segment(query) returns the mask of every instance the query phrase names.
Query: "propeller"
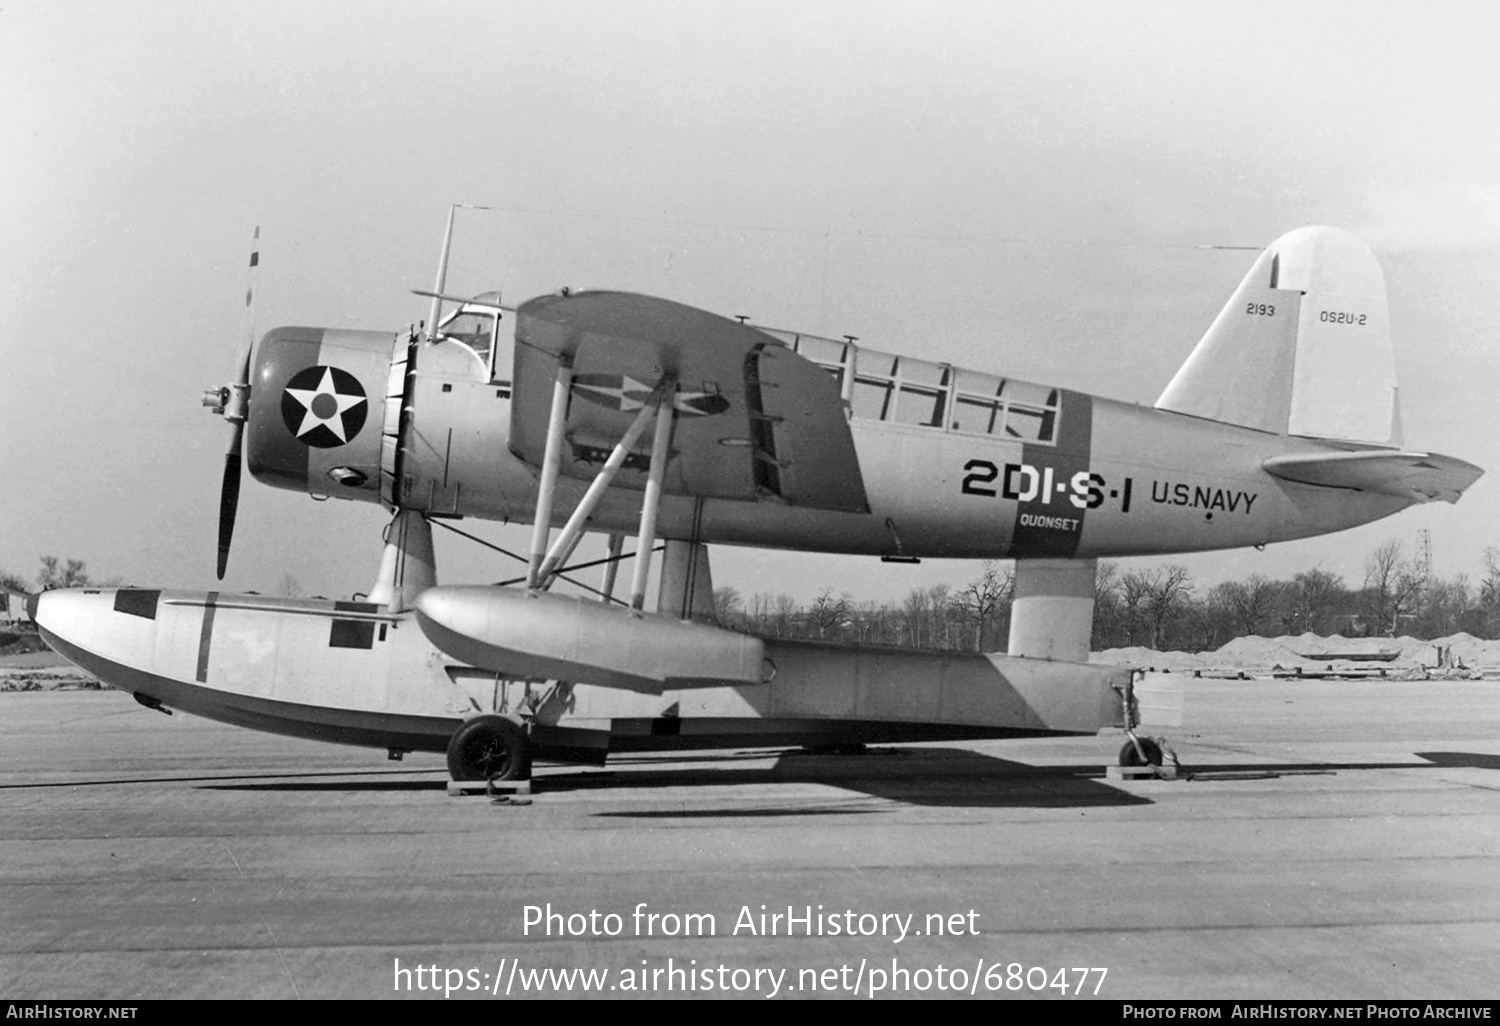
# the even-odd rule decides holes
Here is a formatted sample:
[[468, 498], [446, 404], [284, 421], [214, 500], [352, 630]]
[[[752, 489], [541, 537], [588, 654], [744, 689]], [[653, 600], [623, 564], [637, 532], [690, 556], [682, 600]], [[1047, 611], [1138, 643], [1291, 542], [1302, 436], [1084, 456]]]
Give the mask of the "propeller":
[[226, 455], [221, 489], [218, 534], [217, 579], [222, 580], [225, 575], [236, 516], [241, 479], [241, 457], [245, 420], [248, 405], [250, 350], [246, 349], [238, 361], [239, 371], [237, 379], [223, 390], [229, 393], [221, 414], [231, 422], [232, 434]]
[[205, 391], [202, 402], [230, 422], [232, 430], [229, 446], [226, 453], [219, 508], [217, 578], [223, 580], [226, 570], [236, 517], [241, 478], [241, 457], [245, 422], [248, 414], [250, 361], [254, 337], [254, 278], [259, 259], [259, 226], [254, 232], [247, 276], [246, 301], [246, 346], [236, 357], [236, 378], [226, 385]]

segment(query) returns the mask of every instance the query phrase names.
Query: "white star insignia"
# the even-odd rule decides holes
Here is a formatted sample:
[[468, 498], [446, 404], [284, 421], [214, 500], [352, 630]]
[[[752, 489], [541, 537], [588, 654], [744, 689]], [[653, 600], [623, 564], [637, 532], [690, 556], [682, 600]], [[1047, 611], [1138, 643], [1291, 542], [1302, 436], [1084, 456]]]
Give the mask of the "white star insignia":
[[[584, 397], [627, 413], [637, 412], [644, 407], [654, 391], [654, 385], [623, 375], [619, 385], [610, 385], [588, 381], [575, 384], [575, 390]], [[716, 391], [677, 391], [674, 398], [674, 407], [680, 413], [690, 416], [704, 416], [719, 412], [718, 404], [728, 405]]]
[[300, 439], [319, 426], [327, 427], [342, 443], [348, 441], [344, 426], [343, 414], [348, 410], [367, 400], [364, 396], [344, 393], [337, 391], [331, 368], [326, 368], [316, 389], [285, 389], [286, 393], [305, 408], [304, 416], [295, 434]]

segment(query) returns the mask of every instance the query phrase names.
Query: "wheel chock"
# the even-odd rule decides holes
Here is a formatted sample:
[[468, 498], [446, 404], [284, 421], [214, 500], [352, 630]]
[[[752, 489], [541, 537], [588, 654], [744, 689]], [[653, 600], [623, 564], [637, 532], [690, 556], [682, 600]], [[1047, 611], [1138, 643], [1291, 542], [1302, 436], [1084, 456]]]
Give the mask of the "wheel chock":
[[492, 797], [507, 796], [529, 796], [532, 792], [531, 779], [503, 781], [473, 780], [462, 781], [450, 779], [447, 786], [447, 794], [451, 797], [459, 797], [464, 795], [481, 794]]
[[1126, 766], [1110, 765], [1106, 767], [1106, 779], [1114, 781], [1148, 779], [1174, 780], [1179, 779], [1178, 767], [1175, 762], [1159, 765]]

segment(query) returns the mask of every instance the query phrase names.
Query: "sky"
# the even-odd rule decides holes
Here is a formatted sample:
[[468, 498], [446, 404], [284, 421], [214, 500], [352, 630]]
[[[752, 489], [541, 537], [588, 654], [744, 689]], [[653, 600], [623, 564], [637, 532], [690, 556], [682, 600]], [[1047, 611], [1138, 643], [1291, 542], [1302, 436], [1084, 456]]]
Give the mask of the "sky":
[[[1500, 92], [1500, 8], [1484, 3], [784, 3], [676, 2], [556, 3], [87, 3], [67, 0], [0, 5], [0, 569], [32, 577], [43, 553], [85, 560], [94, 577], [162, 587], [213, 588], [217, 497], [228, 427], [198, 404], [201, 391], [227, 381], [244, 334], [245, 257], [254, 225], [263, 233], [254, 322], [397, 330], [427, 315], [411, 288], [430, 288], [450, 203], [492, 206], [459, 213], [448, 280], [453, 292], [500, 288], [514, 302], [567, 285], [642, 291], [779, 327], [858, 337], [869, 346], [1151, 404], [1248, 269], [1256, 248], [1303, 224], [1336, 224], [1369, 242], [1386, 268], [1407, 445], [1494, 465], [1500, 424], [1500, 152], [1492, 104]], [[369, 588], [379, 558], [380, 509], [267, 489], [246, 477], [227, 589], [346, 595]], [[1491, 473], [1454, 506], [1431, 504], [1338, 536], [1241, 552], [1125, 561], [1186, 564], [1203, 589], [1226, 578], [1326, 568], [1357, 585], [1373, 548], [1430, 531], [1435, 573], [1480, 575], [1484, 548], [1500, 545], [1500, 473]], [[941, 582], [961, 587], [980, 567], [960, 560], [891, 568], [873, 559], [714, 549], [715, 584], [809, 600], [825, 587], [884, 602]], [[512, 563], [440, 538], [439, 572], [447, 581], [511, 576]], [[479, 528], [502, 545], [524, 548], [525, 529]]]

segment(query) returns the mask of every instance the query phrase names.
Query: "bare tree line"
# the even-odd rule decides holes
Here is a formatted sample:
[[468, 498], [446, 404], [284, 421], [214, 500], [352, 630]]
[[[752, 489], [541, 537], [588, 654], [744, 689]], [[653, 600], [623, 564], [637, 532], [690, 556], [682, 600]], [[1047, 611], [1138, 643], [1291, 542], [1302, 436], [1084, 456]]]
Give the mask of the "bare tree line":
[[[1357, 637], [1409, 635], [1430, 640], [1462, 632], [1489, 639], [1500, 637], [1500, 549], [1486, 548], [1477, 584], [1466, 573], [1440, 580], [1394, 539], [1378, 547], [1365, 562], [1363, 581], [1353, 587], [1339, 575], [1317, 567], [1277, 580], [1256, 574], [1201, 590], [1183, 565], [1169, 564], [1122, 570], [1116, 562], [1100, 561], [1095, 576], [1094, 650], [1138, 646], [1160, 650], [1202, 651], [1216, 649], [1236, 637], [1312, 634]], [[1005, 563], [985, 561], [977, 577], [957, 588], [945, 584], [911, 590], [901, 602], [859, 601], [848, 593], [825, 588], [808, 607], [783, 594], [757, 593], [746, 599], [733, 586], [715, 589], [716, 616], [722, 625], [769, 636], [949, 650], [1003, 651], [1007, 643], [1015, 572]]]
[[[93, 583], [83, 561], [74, 559], [60, 560], [57, 556], [45, 555], [40, 557], [41, 568], [35, 579], [35, 591], [45, 591], [57, 588], [83, 587]], [[0, 568], [0, 586], [19, 592], [28, 592], [33, 590], [28, 581], [19, 575]]]
[[[1478, 582], [1464, 574], [1440, 580], [1394, 539], [1376, 548], [1365, 561], [1363, 581], [1353, 588], [1340, 576], [1317, 567], [1275, 581], [1257, 573], [1200, 591], [1184, 566], [1169, 564], [1122, 570], [1116, 562], [1100, 561], [1095, 572], [1094, 650], [1138, 646], [1159, 650], [1214, 650], [1236, 637], [1254, 635], [1340, 634], [1352, 637], [1409, 635], [1430, 640], [1462, 632], [1488, 639], [1500, 638], [1500, 548], [1486, 548]], [[1007, 646], [1015, 571], [1007, 564], [985, 560], [977, 576], [956, 589], [946, 583], [911, 591], [899, 602], [861, 601], [827, 587], [805, 608], [785, 594], [756, 593], [746, 600], [733, 586], [714, 590], [715, 614], [721, 625], [770, 636], [947, 650], [1000, 651]], [[35, 583], [37, 591], [92, 583], [83, 561], [44, 556]], [[24, 579], [0, 569], [0, 583], [19, 591], [29, 590]], [[284, 595], [301, 594], [295, 578], [284, 574], [278, 592]]]

